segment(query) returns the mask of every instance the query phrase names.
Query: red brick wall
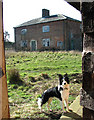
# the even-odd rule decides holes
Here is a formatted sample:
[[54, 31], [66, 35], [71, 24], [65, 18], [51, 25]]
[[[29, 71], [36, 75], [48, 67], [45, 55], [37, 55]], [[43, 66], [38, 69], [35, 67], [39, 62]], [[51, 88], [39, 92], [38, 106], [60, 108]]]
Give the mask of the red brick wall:
[[[70, 36], [69, 35], [70, 31], [75, 35], [75, 39], [77, 36], [79, 39], [80, 35], [79, 37], [80, 33], [80, 27], [79, 29], [80, 25], [79, 25], [80, 23], [79, 22], [75, 22], [66, 20], [62, 21], [58, 21], [46, 23], [38, 24], [24, 27], [20, 27], [15, 29], [15, 33], [16, 37], [15, 35], [16, 46], [16, 50], [20, 50], [22, 49], [20, 45], [21, 44], [21, 40], [25, 40], [24, 39], [28, 41], [27, 43], [27, 47], [23, 49], [26, 50], [30, 50], [30, 41], [32, 40], [36, 40], [37, 42], [37, 50], [46, 49], [44, 48], [49, 49], [54, 48], [59, 49], [59, 47], [57, 47], [57, 41], [61, 41], [63, 42], [63, 46], [62, 49], [64, 49], [69, 50], [70, 48], [70, 39], [69, 41]], [[43, 47], [42, 43], [42, 39], [47, 39], [45, 38], [50, 38], [50, 47]], [[44, 26], [48, 26], [50, 27], [50, 31], [48, 32], [42, 32], [42, 27]], [[21, 35], [21, 30], [23, 29], [27, 29], [27, 33], [25, 35]]]
[[66, 33], [65, 38], [66, 36], [65, 41], [65, 46], [66, 50], [72, 50], [70, 49], [75, 50], [82, 50], [82, 36], [81, 27], [81, 23], [76, 21], [77, 22], [70, 20], [68, 22], [67, 20], [65, 24], [66, 28], [65, 26], [66, 31], [65, 29]]

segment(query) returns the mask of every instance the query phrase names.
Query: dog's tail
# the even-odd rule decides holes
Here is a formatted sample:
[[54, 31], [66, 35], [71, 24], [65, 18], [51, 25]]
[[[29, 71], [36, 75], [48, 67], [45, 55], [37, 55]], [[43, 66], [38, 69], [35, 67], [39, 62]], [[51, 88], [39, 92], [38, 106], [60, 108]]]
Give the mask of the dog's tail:
[[39, 109], [41, 110], [42, 102], [42, 98], [38, 98], [38, 101], [37, 101]]

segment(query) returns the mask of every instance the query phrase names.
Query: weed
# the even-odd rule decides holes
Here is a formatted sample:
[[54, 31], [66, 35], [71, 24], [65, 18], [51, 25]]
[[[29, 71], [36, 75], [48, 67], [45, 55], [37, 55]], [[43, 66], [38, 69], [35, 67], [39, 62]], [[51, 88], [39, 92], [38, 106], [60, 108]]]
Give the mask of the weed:
[[12, 69], [8, 70], [8, 78], [10, 83], [13, 84], [11, 83], [18, 84], [22, 82], [20, 78], [20, 75], [18, 69]]

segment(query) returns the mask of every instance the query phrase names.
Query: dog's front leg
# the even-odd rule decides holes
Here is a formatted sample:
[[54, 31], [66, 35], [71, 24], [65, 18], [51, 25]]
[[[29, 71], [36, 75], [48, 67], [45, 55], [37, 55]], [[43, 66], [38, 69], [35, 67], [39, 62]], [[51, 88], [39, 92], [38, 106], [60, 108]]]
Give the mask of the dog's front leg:
[[64, 106], [64, 100], [62, 100], [61, 103], [62, 108], [63, 112], [64, 113], [65, 113]]
[[65, 99], [66, 107], [66, 111], [70, 110], [69, 109], [68, 103], [68, 99]]
[[65, 100], [66, 104], [66, 111], [71, 111], [73, 110], [69, 109], [68, 99]]

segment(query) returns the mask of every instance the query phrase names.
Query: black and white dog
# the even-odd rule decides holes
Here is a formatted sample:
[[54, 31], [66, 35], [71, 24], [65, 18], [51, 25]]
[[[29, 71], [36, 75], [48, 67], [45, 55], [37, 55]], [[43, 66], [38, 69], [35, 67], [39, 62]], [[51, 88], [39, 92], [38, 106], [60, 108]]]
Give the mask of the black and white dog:
[[38, 106], [41, 111], [42, 109], [42, 105], [46, 103], [47, 102], [48, 102], [47, 106], [49, 110], [49, 105], [51, 102], [53, 97], [54, 97], [58, 98], [61, 102], [62, 104], [62, 108], [63, 112], [65, 112], [64, 107], [64, 102], [68, 111], [68, 105], [69, 91], [69, 79], [67, 74], [66, 73], [63, 77], [61, 74], [57, 74], [59, 77], [59, 85], [55, 87], [48, 89], [44, 91], [41, 98], [38, 98]]

